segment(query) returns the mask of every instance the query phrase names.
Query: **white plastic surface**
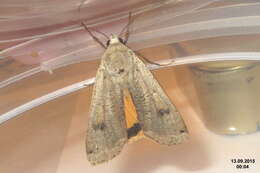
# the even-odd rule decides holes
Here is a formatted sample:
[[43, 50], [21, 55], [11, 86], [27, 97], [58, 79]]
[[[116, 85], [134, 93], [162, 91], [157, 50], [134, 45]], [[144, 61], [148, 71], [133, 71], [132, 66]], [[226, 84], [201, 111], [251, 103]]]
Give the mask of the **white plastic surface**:
[[[216, 37], [219, 36], [225, 36], [251, 34], [260, 33], [260, 3], [239, 4], [215, 8], [197, 9], [211, 3], [208, 2], [183, 6], [186, 8], [178, 8], [173, 5], [171, 6], [161, 7], [161, 11], [165, 10], [165, 13], [158, 12], [158, 9], [150, 12], [143, 16], [137, 17], [131, 27], [133, 31], [130, 37], [128, 46], [135, 51], [140, 49], [163, 44], [176, 43], [182, 41]], [[26, 64], [39, 64], [40, 67], [35, 68], [6, 80], [0, 82], [0, 86], [4, 86], [11, 81], [14, 82], [34, 74], [43, 70], [51, 71], [58, 68], [72, 64], [85, 61], [89, 61], [100, 58], [104, 50], [98, 46], [83, 28], [68, 29], [65, 33], [54, 36], [49, 36], [44, 38], [36, 39], [9, 48], [0, 52], [0, 57], [11, 57], [20, 62]], [[102, 31], [118, 32], [123, 25], [114, 25], [116, 21], [112, 21], [111, 25], [102, 25]], [[35, 59], [35, 53], [37, 56]]]

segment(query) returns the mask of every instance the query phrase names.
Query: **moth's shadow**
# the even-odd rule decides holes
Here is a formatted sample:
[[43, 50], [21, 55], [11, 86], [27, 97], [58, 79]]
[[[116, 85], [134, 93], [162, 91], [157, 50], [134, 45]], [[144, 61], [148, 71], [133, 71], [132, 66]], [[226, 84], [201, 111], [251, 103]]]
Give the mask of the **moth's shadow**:
[[130, 173], [148, 173], [165, 166], [170, 166], [187, 171], [196, 171], [201, 170], [207, 168], [210, 164], [209, 156], [207, 154], [207, 148], [200, 140], [193, 136], [190, 136], [189, 140], [184, 143], [178, 145], [172, 146], [164, 146], [151, 142], [147, 140], [142, 140], [135, 143], [131, 145], [128, 145], [128, 148], [125, 160], [123, 162], [119, 172]]

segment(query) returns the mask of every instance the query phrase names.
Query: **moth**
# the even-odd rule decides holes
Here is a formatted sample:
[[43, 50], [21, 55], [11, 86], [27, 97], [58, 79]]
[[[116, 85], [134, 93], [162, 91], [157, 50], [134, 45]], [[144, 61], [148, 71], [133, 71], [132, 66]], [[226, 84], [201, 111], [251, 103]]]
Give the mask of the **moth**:
[[[160, 144], [170, 145], [180, 143], [188, 137], [188, 131], [182, 118], [177, 110], [152, 74], [132, 50], [125, 46], [124, 41], [115, 35], [111, 35], [107, 45], [108, 45], [101, 59], [100, 65], [97, 71], [90, 108], [86, 142], [86, 146], [87, 158], [92, 165], [99, 164], [110, 160], [119, 154], [126, 143], [133, 137], [140, 135], [147, 137]], [[126, 112], [125, 110], [127, 102], [132, 103], [136, 114], [136, 121], [129, 123], [129, 117], [125, 117]]]

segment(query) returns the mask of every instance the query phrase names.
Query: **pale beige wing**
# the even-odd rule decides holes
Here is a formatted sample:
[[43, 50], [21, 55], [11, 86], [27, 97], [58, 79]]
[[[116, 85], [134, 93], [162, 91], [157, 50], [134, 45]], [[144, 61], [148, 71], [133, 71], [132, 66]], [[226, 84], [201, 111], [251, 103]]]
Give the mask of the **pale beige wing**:
[[96, 76], [96, 81], [94, 86], [91, 104], [90, 108], [90, 112], [88, 126], [86, 143], [86, 147], [87, 157], [90, 163], [94, 165], [107, 161], [113, 158], [120, 153], [124, 145], [127, 141], [127, 132], [124, 111], [123, 95], [122, 91], [118, 85], [113, 83], [111, 79], [111, 76], [107, 74], [101, 63]]
[[158, 143], [163, 144], [170, 145], [180, 143], [188, 137], [188, 131], [182, 118], [174, 105], [173, 105], [168, 97], [154, 77], [152, 73], [148, 70], [143, 62], [132, 52], [133, 56], [135, 65], [132, 73], [132, 77], [129, 82], [129, 89], [135, 106], [138, 114], [138, 119], [139, 121], [145, 136], [149, 137]]

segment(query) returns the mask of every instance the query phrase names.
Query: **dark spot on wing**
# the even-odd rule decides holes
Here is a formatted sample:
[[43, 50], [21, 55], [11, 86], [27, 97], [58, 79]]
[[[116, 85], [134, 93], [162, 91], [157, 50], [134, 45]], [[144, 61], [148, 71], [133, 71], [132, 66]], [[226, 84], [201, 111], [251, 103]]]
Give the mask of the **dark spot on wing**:
[[164, 116], [165, 114], [169, 114], [170, 112], [170, 110], [168, 109], [159, 109], [158, 113], [160, 116]]
[[119, 68], [118, 74], [120, 74], [124, 72], [125, 71], [122, 67], [120, 70]]
[[87, 151], [88, 154], [92, 154], [93, 152], [93, 150], [91, 150]]
[[139, 123], [135, 123], [133, 126], [127, 129], [128, 139], [130, 139], [130, 138], [135, 136], [141, 131], [141, 127]]
[[104, 130], [106, 126], [105, 125], [104, 123], [100, 123], [100, 128], [99, 126], [100, 130]]
[[102, 123], [97, 124], [93, 126], [93, 129], [98, 130], [99, 129], [100, 130], [104, 130], [106, 127], [105, 123], [102, 122]]
[[184, 130], [180, 130], [180, 133], [184, 133], [186, 131]]

